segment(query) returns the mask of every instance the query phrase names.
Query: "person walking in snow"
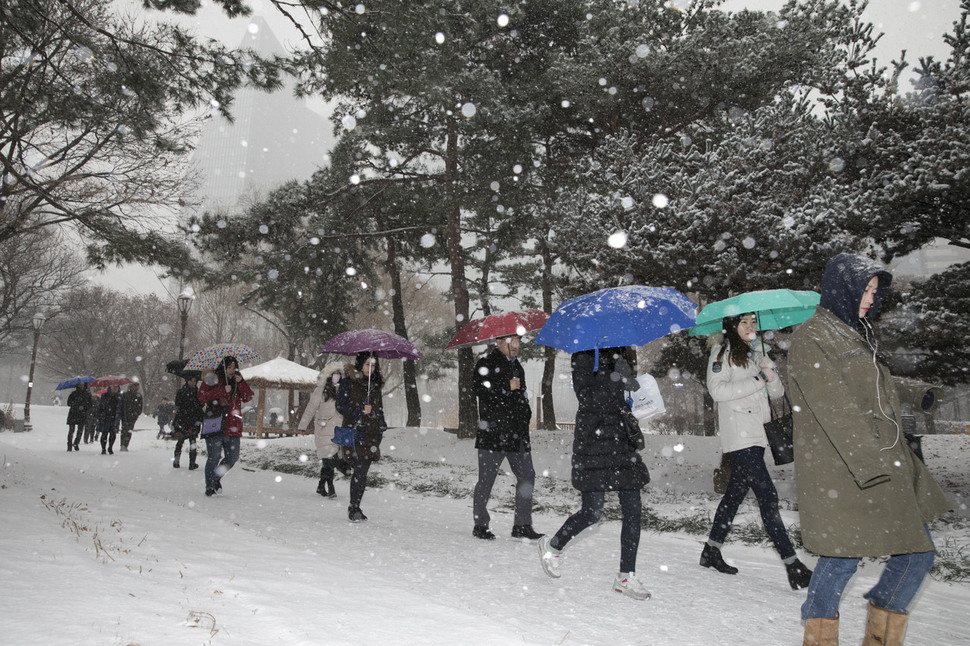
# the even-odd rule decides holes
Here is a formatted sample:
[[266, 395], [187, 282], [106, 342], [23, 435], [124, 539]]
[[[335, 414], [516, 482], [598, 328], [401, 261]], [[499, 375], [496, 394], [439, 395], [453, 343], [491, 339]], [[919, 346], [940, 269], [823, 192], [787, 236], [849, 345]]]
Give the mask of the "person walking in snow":
[[525, 372], [517, 357], [520, 347], [521, 337], [514, 335], [495, 340], [495, 347], [475, 364], [474, 387], [478, 402], [479, 417], [475, 446], [478, 452], [478, 466], [479, 476], [474, 490], [473, 507], [473, 537], [492, 541], [496, 536], [489, 530], [490, 518], [487, 506], [500, 466], [506, 459], [516, 479], [515, 509], [512, 533], [513, 538], [539, 539], [542, 535], [532, 527], [532, 511], [535, 477], [529, 428], [532, 413], [526, 390]]
[[167, 397], [163, 397], [161, 402], [156, 408], [153, 415], [156, 419], [159, 429], [155, 439], [163, 439], [166, 435], [166, 427], [172, 422], [174, 414], [174, 404], [169, 401]]
[[334, 362], [326, 365], [319, 373], [317, 385], [311, 396], [297, 427], [299, 431], [307, 431], [312, 420], [314, 427], [314, 441], [317, 455], [321, 460], [320, 478], [316, 491], [320, 495], [330, 498], [337, 498], [333, 483], [337, 459], [338, 445], [333, 442], [334, 428], [341, 421], [336, 410], [337, 387], [343, 377], [344, 368], [342, 364]]
[[637, 386], [634, 369], [635, 355], [632, 348], [606, 348], [597, 351], [574, 352], [571, 359], [573, 384], [579, 407], [576, 415], [572, 459], [572, 484], [581, 494], [582, 505], [579, 511], [570, 516], [552, 538], [539, 538], [538, 546], [541, 565], [549, 577], [560, 578], [563, 561], [563, 551], [571, 540], [598, 521], [602, 514], [607, 492], [617, 491], [623, 516], [620, 537], [620, 569], [613, 582], [614, 591], [638, 600], [650, 599], [650, 594], [635, 573], [641, 529], [641, 488], [649, 482], [649, 473], [624, 425], [623, 416], [629, 409], [624, 391], [635, 390]]
[[204, 405], [198, 400], [198, 393], [199, 375], [190, 373], [185, 376], [185, 382], [176, 395], [172, 437], [176, 440], [172, 468], [180, 468], [180, 458], [184, 442], [189, 441], [189, 470], [194, 470], [198, 468], [196, 443], [203, 417]]
[[873, 260], [850, 254], [838, 254], [828, 261], [822, 280], [821, 299], [814, 315], [794, 331], [788, 356], [794, 420], [795, 473], [803, 541], [806, 548], [819, 556], [800, 615], [805, 624], [804, 645], [838, 645], [839, 607], [843, 592], [863, 557], [889, 557], [878, 582], [862, 596], [869, 601], [864, 645], [890, 644], [902, 646], [910, 606], [934, 561], [935, 548], [926, 524], [952, 508], [944, 493], [903, 437], [903, 402], [927, 412], [937, 405], [937, 389], [922, 383], [893, 377], [883, 362], [872, 322], [889, 289], [892, 275]]
[[118, 385], [111, 385], [100, 397], [98, 417], [98, 432], [102, 449], [101, 454], [113, 454], [113, 446], [124, 416], [124, 401]]
[[211, 496], [222, 491], [221, 480], [239, 459], [243, 423], [241, 411], [242, 403], [250, 401], [253, 396], [253, 391], [240, 373], [237, 359], [232, 356], [225, 356], [213, 373], [207, 374], [197, 393], [198, 401], [221, 412], [223, 416], [222, 431], [205, 436], [207, 455], [205, 467], [205, 496]]
[[764, 344], [757, 335], [758, 323], [755, 313], [746, 313], [722, 319], [722, 332], [708, 337], [710, 350], [706, 384], [718, 410], [718, 435], [723, 453], [731, 458], [732, 469], [726, 490], [717, 508], [709, 535], [700, 558], [700, 565], [730, 575], [737, 574], [738, 569], [723, 561], [721, 548], [731, 528], [738, 509], [750, 490], [754, 492], [759, 505], [763, 526], [785, 565], [790, 586], [795, 590], [807, 587], [812, 573], [798, 558], [780, 514], [778, 494], [767, 468], [764, 456], [768, 443], [763, 424], [771, 419], [770, 400], [784, 397], [784, 386], [775, 371], [775, 364], [763, 354]]
[[85, 444], [97, 441], [97, 429], [99, 417], [100, 396], [96, 392], [92, 392], [88, 389], [91, 396], [91, 404], [88, 410], [84, 426], [84, 431], [83, 440]]
[[348, 517], [351, 522], [367, 521], [360, 507], [366, 486], [366, 477], [372, 463], [381, 459], [380, 445], [387, 426], [384, 415], [381, 389], [383, 381], [377, 357], [368, 352], [361, 352], [356, 355], [354, 364], [345, 368], [346, 377], [339, 383], [335, 408], [342, 416], [342, 426], [355, 427], [359, 430], [357, 440], [353, 447], [341, 447], [341, 452], [353, 465], [350, 487], [350, 503], [348, 509]]
[[124, 415], [122, 422], [120, 444], [120, 450], [127, 453], [133, 430], [138, 418], [143, 413], [144, 403], [143, 397], [140, 391], [140, 384], [136, 382], [130, 384], [123, 396], [124, 400]]
[[67, 438], [67, 451], [79, 451], [79, 447], [87, 420], [88, 414], [92, 406], [91, 394], [87, 383], [79, 383], [68, 397], [68, 404], [69, 410], [67, 418], [67, 423], [69, 428]]

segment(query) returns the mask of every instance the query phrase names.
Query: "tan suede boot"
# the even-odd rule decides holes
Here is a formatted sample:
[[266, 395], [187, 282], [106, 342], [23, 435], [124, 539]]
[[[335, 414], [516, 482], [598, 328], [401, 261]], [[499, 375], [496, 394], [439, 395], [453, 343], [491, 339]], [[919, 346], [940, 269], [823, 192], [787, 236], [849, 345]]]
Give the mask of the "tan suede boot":
[[865, 637], [862, 646], [902, 646], [909, 614], [891, 611], [877, 607], [870, 602], [868, 606], [868, 611]]
[[838, 633], [839, 617], [833, 618], [813, 618], [806, 620], [803, 646], [838, 646], [839, 642], [838, 637]]

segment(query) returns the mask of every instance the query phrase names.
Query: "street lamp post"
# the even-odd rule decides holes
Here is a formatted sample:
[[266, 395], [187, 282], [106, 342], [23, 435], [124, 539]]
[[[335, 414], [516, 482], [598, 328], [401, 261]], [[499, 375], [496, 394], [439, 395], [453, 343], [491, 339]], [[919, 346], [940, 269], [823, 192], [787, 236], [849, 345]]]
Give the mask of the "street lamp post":
[[43, 313], [38, 312], [32, 317], [33, 337], [33, 344], [30, 367], [29, 371], [25, 404], [24, 409], [24, 431], [28, 432], [32, 431], [32, 425], [30, 419], [30, 404], [39, 339], [41, 329], [45, 322], [46, 318]]
[[192, 303], [192, 298], [187, 292], [182, 292], [177, 299], [177, 302], [180, 315], [180, 325], [179, 360], [184, 359], [184, 352], [185, 336], [188, 313]]

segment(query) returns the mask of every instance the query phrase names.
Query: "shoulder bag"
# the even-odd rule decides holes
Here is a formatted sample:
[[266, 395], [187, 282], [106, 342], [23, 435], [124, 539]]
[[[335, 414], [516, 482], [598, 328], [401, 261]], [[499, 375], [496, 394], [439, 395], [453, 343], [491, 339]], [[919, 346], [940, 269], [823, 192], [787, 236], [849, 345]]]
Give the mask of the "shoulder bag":
[[209, 406], [205, 411], [201, 426], [201, 437], [211, 436], [222, 433], [224, 427], [227, 407], [217, 406]]
[[642, 450], [646, 447], [642, 431], [636, 418], [631, 410], [627, 405], [620, 409], [621, 425], [626, 437], [631, 445], [637, 450]]
[[769, 399], [769, 407], [771, 411], [771, 420], [763, 424], [772, 456], [776, 465], [785, 465], [794, 461], [793, 438], [793, 423], [791, 405], [786, 392], [784, 400], [788, 412], [777, 416], [774, 408]]

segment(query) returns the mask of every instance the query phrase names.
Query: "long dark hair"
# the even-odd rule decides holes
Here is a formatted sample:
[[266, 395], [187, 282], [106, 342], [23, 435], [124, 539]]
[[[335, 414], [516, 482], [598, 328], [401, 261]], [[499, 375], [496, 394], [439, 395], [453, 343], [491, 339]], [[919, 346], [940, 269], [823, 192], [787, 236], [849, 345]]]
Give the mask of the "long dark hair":
[[380, 389], [383, 383], [383, 379], [381, 371], [378, 357], [369, 352], [361, 352], [356, 355], [354, 366], [357, 372], [363, 372], [363, 366], [368, 359], [373, 359], [375, 364], [370, 376], [370, 383], [372, 388]]
[[236, 374], [239, 374], [239, 364], [237, 358], [227, 354], [215, 369], [214, 372], [223, 384], [230, 385], [226, 373], [226, 367], [230, 364], [235, 364], [236, 368]]
[[730, 352], [728, 359], [730, 364], [742, 368], [746, 367], [749, 361], [750, 349], [749, 343], [742, 339], [738, 333], [737, 328], [744, 316], [749, 315], [754, 313], [746, 313], [736, 316], [726, 317], [722, 319], [722, 327], [725, 337], [720, 351], [716, 360], [721, 361], [726, 349]]
[[336, 371], [335, 371], [328, 375], [323, 387], [323, 396], [324, 401], [328, 401], [336, 399], [337, 395], [337, 388], [332, 379], [334, 374], [342, 374]]

